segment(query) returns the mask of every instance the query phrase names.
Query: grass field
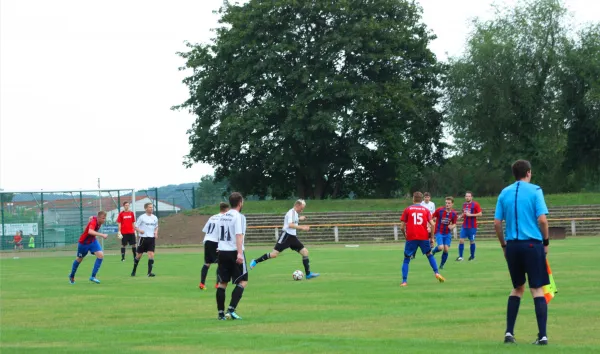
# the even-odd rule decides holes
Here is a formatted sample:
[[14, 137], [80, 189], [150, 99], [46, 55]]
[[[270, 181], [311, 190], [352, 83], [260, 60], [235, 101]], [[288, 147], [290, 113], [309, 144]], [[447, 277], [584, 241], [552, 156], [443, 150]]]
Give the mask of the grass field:
[[[307, 212], [362, 211], [375, 211], [379, 210], [392, 211], [398, 211], [402, 210], [409, 205], [412, 201], [408, 199], [357, 199], [355, 200], [312, 200], [307, 203]], [[600, 193], [571, 193], [569, 194], [552, 194], [544, 196], [549, 207], [600, 204]], [[269, 213], [279, 213], [284, 212], [290, 208], [294, 201], [288, 200], [278, 200], [274, 201], [246, 201], [244, 204], [244, 214]], [[482, 208], [494, 208], [497, 200], [497, 196], [491, 197], [479, 197], [475, 196], [475, 200], [480, 203]], [[185, 211], [185, 213], [207, 214], [212, 215], [218, 208], [217, 204], [200, 208], [190, 211]], [[460, 208], [464, 200], [463, 196], [455, 196], [455, 207]], [[444, 205], [443, 198], [433, 198], [432, 200], [436, 205], [440, 206]]]
[[[600, 246], [600, 237], [556, 241], [551, 244], [550, 257], [559, 292], [549, 307], [548, 331], [550, 344], [546, 349], [530, 346], [537, 332], [533, 303], [529, 294], [523, 299], [516, 329], [517, 346], [509, 347], [501, 344], [505, 327], [505, 307], [510, 284], [502, 253], [496, 242], [480, 241], [476, 262], [455, 263], [455, 244], [444, 272], [447, 282], [442, 285], [436, 282], [425, 258], [421, 256], [412, 262], [408, 288], [400, 288], [401, 245], [362, 245], [358, 248], [346, 248], [342, 245], [314, 247], [310, 250], [313, 270], [321, 272], [320, 278], [295, 282], [290, 278], [293, 271], [302, 268], [299, 255], [286, 251], [280, 258], [263, 263], [250, 272], [250, 282], [238, 309], [242, 321], [217, 321], [214, 289], [202, 293], [197, 288], [201, 259], [200, 254], [158, 250], [155, 268], [156, 278], [130, 277], [131, 256], [122, 264], [117, 255], [107, 255], [99, 275], [103, 284], [96, 285], [87, 281], [94, 259], [86, 259], [80, 268], [75, 286], [68, 284], [67, 277], [73, 257], [35, 257], [7, 258], [0, 260], [1, 312], [1, 353], [198, 353], [202, 352], [355, 353], [441, 352], [446, 353], [585, 353], [600, 352], [600, 288], [597, 251]], [[260, 256], [268, 248], [246, 250], [248, 258]], [[214, 280], [214, 269], [210, 268], [209, 281]], [[142, 262], [140, 273], [144, 273], [146, 264]]]

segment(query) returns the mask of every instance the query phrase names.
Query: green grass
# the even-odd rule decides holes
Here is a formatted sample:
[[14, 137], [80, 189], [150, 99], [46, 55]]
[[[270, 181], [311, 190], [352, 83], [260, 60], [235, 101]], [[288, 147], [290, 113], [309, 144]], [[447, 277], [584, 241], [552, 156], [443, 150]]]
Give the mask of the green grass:
[[[308, 201], [306, 211], [312, 212], [355, 211], [401, 211], [413, 201], [406, 199], [358, 199], [356, 200], [314, 200]], [[600, 193], [572, 193], [568, 194], [554, 194], [544, 196], [549, 207], [580, 205], [600, 204]], [[244, 204], [244, 214], [270, 213], [282, 213], [292, 207], [294, 201], [286, 200], [278, 200], [274, 201], [246, 201]], [[494, 208], [497, 200], [497, 196], [491, 197], [476, 197], [475, 200], [480, 203], [482, 208]], [[218, 209], [218, 205], [212, 205], [184, 212], [190, 214], [214, 214]], [[455, 196], [455, 206], [460, 206], [464, 200], [462, 196]], [[443, 205], [444, 201], [442, 197], [432, 199], [436, 205]]]
[[[519, 345], [510, 348], [501, 344], [505, 327], [505, 309], [510, 283], [501, 251], [496, 242], [480, 242], [476, 262], [455, 263], [455, 244], [445, 271], [447, 283], [437, 284], [426, 260], [421, 256], [412, 262], [408, 288], [400, 288], [401, 245], [361, 245], [358, 249], [335, 245], [311, 248], [312, 269], [323, 274], [315, 280], [292, 282], [291, 275], [295, 269], [302, 269], [300, 257], [287, 251], [279, 258], [259, 265], [250, 275], [250, 282], [238, 309], [243, 321], [217, 322], [214, 289], [201, 293], [197, 288], [201, 257], [199, 253], [171, 253], [158, 249], [156, 260], [156, 278], [130, 277], [131, 258], [122, 264], [117, 256], [107, 255], [99, 276], [103, 284], [97, 285], [87, 281], [93, 262], [91, 258], [86, 259], [79, 270], [76, 285], [69, 285], [66, 279], [73, 257], [38, 257], [0, 260], [1, 353], [208, 353], [212, 352], [281, 353], [396, 353], [400, 352], [445, 353], [591, 353], [600, 351], [600, 285], [598, 281], [597, 254], [588, 250], [600, 248], [600, 237], [553, 241], [550, 255], [559, 293], [550, 305], [548, 328], [550, 344], [547, 348], [537, 348], [530, 345], [537, 332], [532, 300], [528, 293], [522, 302], [516, 330]], [[258, 256], [270, 247], [247, 250], [248, 257]], [[209, 282], [214, 280], [214, 269], [210, 269]], [[140, 266], [144, 274], [145, 260]]]

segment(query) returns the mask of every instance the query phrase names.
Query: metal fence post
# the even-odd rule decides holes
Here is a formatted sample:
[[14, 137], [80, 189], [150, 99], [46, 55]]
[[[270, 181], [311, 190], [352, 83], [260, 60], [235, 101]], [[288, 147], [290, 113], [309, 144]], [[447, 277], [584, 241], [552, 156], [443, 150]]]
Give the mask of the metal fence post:
[[394, 225], [394, 240], [397, 241], [398, 241], [398, 225]]
[[573, 218], [571, 221], [571, 230], [572, 236], [576, 236], [576, 226], [575, 221]]
[[40, 192], [41, 198], [40, 197], [41, 203], [41, 241], [43, 246], [41, 247], [45, 248], [45, 230], [44, 211], [44, 194]]
[[339, 242], [339, 233], [338, 226], [334, 226], [334, 238], [336, 243]]
[[0, 205], [1, 221], [0, 221], [2, 225], [1, 226], [2, 236], [1, 240], [0, 249], [4, 249], [5, 231], [4, 212], [4, 202], [3, 198], [4, 194], [2, 193], [0, 193]]
[[278, 240], [278, 236], [279, 232], [278, 233], [278, 228], [275, 228], [275, 240], [277, 241]]
[[456, 239], [457, 239], [457, 228], [455, 228], [457, 227], [453, 228], [453, 238]]

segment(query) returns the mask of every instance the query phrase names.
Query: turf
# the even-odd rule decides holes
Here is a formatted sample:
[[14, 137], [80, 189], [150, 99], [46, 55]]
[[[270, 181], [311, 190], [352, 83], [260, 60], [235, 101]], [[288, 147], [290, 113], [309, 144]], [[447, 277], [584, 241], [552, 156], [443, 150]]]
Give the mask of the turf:
[[[307, 203], [307, 212], [363, 211], [401, 211], [413, 202], [408, 199], [405, 198], [401, 199], [366, 199], [344, 200], [312, 200]], [[549, 207], [600, 204], [600, 193], [571, 193], [569, 194], [551, 194], [544, 196]], [[280, 213], [292, 207], [293, 201], [287, 200], [273, 200], [271, 201], [245, 201], [244, 206], [244, 214], [271, 213]], [[484, 197], [475, 196], [475, 200], [480, 203], [481, 207], [485, 209], [494, 209], [498, 196]], [[218, 209], [218, 205], [209, 205], [194, 210], [184, 211], [188, 214], [201, 214], [212, 215]], [[458, 209], [464, 201], [463, 196], [455, 196], [455, 205]], [[438, 206], [442, 206], [444, 201], [442, 196], [431, 199]]]
[[[320, 278], [295, 282], [291, 276], [294, 269], [302, 269], [300, 256], [286, 251], [280, 258], [263, 263], [250, 272], [250, 282], [238, 309], [243, 321], [216, 321], [215, 289], [201, 292], [197, 287], [202, 256], [197, 253], [178, 253], [158, 249], [155, 266], [156, 278], [130, 277], [131, 254], [123, 264], [116, 255], [107, 255], [99, 275], [103, 284], [96, 285], [87, 281], [94, 259], [86, 259], [79, 269], [76, 285], [69, 285], [67, 277], [73, 257], [35, 257], [7, 258], [0, 260], [1, 312], [1, 353], [73, 353], [77, 352], [96, 353], [112, 352], [127, 353], [271, 352], [286, 353], [395, 353], [399, 352], [430, 353], [517, 353], [588, 353], [600, 351], [600, 287], [596, 249], [600, 248], [600, 237], [570, 239], [552, 242], [550, 257], [559, 292], [549, 307], [548, 330], [550, 345], [544, 349], [530, 346], [537, 332], [532, 300], [528, 293], [524, 299], [516, 327], [517, 346], [508, 347], [501, 344], [505, 327], [505, 307], [510, 284], [502, 253], [496, 242], [478, 242], [477, 261], [457, 263], [455, 244], [444, 273], [448, 281], [442, 285], [436, 282], [425, 258], [420, 256], [412, 262], [408, 288], [400, 288], [401, 244], [362, 245], [358, 248], [346, 248], [342, 245], [311, 247], [311, 266], [322, 274]], [[246, 250], [248, 258], [257, 257], [268, 248]], [[214, 281], [214, 268], [210, 268], [209, 282]], [[145, 273], [146, 261], [140, 264], [140, 274]]]

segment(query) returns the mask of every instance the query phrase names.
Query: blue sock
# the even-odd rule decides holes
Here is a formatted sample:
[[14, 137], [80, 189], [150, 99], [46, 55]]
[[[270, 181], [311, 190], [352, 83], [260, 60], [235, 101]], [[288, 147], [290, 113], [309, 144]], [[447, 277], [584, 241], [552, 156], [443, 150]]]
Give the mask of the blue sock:
[[403, 282], [407, 282], [407, 280], [409, 269], [410, 258], [405, 257], [404, 260], [402, 267], [402, 278]]
[[543, 296], [541, 297], [535, 297], [534, 300], [535, 310], [538, 327], [538, 340], [547, 335], [546, 331], [547, 317], [547, 305], [546, 300]]
[[438, 251], [439, 253], [439, 249], [438, 247], [434, 247], [436, 248], [433, 248], [432, 253], [434, 256]]
[[471, 257], [475, 258], [475, 250], [476, 248], [475, 243], [471, 243], [470, 245], [470, 249]]
[[459, 244], [458, 250], [459, 252], [459, 257], [461, 258], [463, 257], [464, 249], [464, 244]]
[[447, 260], [449, 255], [447, 254], [449, 253], [445, 252], [442, 255], [441, 262], [441, 266], [443, 267]]
[[73, 264], [72, 265], [72, 270], [70, 276], [70, 277], [74, 277], [77, 270], [80, 264], [80, 263], [76, 261], [78, 260], [74, 260]]
[[438, 273], [438, 268], [436, 260], [434, 256], [432, 255], [430, 255], [426, 258], [428, 258], [430, 265], [432, 268], [434, 272], [434, 273]]
[[509, 296], [508, 300], [507, 311], [507, 322], [506, 333], [511, 333], [514, 337], [514, 329], [519, 309], [520, 305], [521, 298], [517, 296]]
[[103, 261], [103, 259], [101, 259], [97, 258], [94, 265], [92, 273], [92, 277], [96, 277], [97, 273], [98, 272]]

